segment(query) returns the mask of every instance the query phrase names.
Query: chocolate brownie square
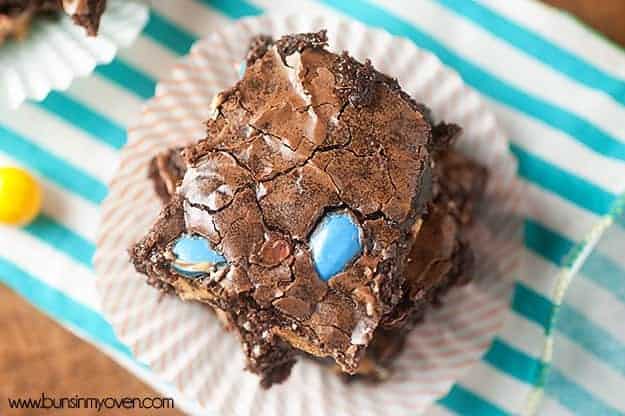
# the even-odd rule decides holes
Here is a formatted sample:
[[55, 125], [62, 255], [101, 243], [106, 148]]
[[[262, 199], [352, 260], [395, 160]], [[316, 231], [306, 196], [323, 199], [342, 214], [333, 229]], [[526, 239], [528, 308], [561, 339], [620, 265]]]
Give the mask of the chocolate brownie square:
[[150, 280], [171, 287], [181, 298], [205, 302], [226, 315], [241, 338], [250, 371], [261, 374], [264, 386], [287, 378], [297, 350], [318, 357], [330, 357], [345, 373], [356, 373], [376, 330], [383, 325], [389, 328], [404, 326], [409, 313], [399, 314], [398, 309], [413, 311], [418, 302], [408, 296], [407, 261], [433, 197], [433, 154], [443, 152], [458, 130], [450, 125], [433, 125], [426, 111], [399, 88], [397, 82], [376, 71], [369, 62], [360, 63], [345, 53], [339, 56], [324, 49], [327, 35], [323, 32], [286, 36], [274, 42], [266, 38], [251, 49], [243, 79], [217, 97], [213, 116], [207, 123], [207, 138], [182, 150], [183, 166], [173, 175], [158, 173], [171, 166], [171, 154], [153, 162], [152, 173], [162, 197], [171, 195], [172, 184], [179, 184], [151, 231], [130, 250], [136, 269]]

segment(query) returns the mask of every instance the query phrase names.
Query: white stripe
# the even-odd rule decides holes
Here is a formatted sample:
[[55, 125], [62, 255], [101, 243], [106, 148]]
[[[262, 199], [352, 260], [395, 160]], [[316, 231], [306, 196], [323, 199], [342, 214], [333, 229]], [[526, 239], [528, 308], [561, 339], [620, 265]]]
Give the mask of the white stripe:
[[587, 278], [579, 278], [574, 280], [570, 286], [566, 295], [566, 302], [591, 321], [597, 326], [609, 332], [615, 338], [625, 344], [625, 305], [616, 298], [608, 291]]
[[545, 343], [544, 342], [545, 336], [544, 329], [536, 323], [532, 322], [513, 311], [510, 309], [503, 327], [498, 336], [501, 339], [527, 355], [537, 358], [541, 357]]
[[140, 35], [131, 48], [119, 51], [118, 55], [130, 64], [139, 69], [153, 78], [159, 80], [168, 77], [171, 73], [172, 68], [178, 58], [175, 54], [164, 47], [153, 41], [145, 35]]
[[529, 250], [524, 248], [523, 267], [523, 271], [518, 278], [524, 284], [545, 297], [553, 300], [556, 281], [555, 280], [555, 275], [563, 270]]
[[[253, 0], [251, 2], [266, 10], [279, 11], [280, 14], [302, 14], [307, 15], [314, 14], [318, 15], [322, 14], [331, 15], [337, 15], [337, 13], [332, 11], [332, 9], [326, 7], [314, 1], [308, 0], [303, 1], [281, 0]], [[329, 37], [331, 38], [336, 35], [329, 33]]]
[[[576, 82], [529, 56], [464, 18], [457, 15], [448, 9], [429, 0], [416, 3], [399, 0], [385, 0], [384, 5], [395, 13], [402, 15], [459, 55], [463, 56], [483, 68], [487, 68], [490, 73], [530, 94], [555, 104], [574, 113], [578, 114], [600, 126], [621, 140], [625, 142], [625, 125], [619, 121], [625, 118], [625, 108], [614, 101], [611, 97]], [[487, 53], [483, 48], [476, 48], [476, 45], [488, 45]], [[522, 70], [511, 70], [511, 68], [522, 68]]]
[[133, 94], [100, 76], [94, 73], [90, 78], [79, 78], [74, 81], [67, 93], [105, 116], [118, 124], [122, 126], [126, 126], [135, 121], [139, 114], [139, 110], [142, 103], [141, 99]]
[[[97, 206], [81, 198], [62, 189], [55, 184], [44, 178], [38, 178], [43, 190], [42, 212], [56, 220], [87, 240], [91, 241], [95, 238], [97, 230], [97, 219], [99, 214]], [[20, 166], [28, 171], [28, 168], [0, 152], [0, 165]]]
[[46, 180], [42, 180], [44, 194], [42, 207], [42, 211], [88, 241], [94, 241], [97, 232], [99, 211], [96, 206], [72, 194], [70, 194], [62, 190], [54, 184]]
[[[542, 159], [560, 167], [612, 193], [620, 193], [625, 191], [625, 182], [622, 178], [625, 174], [625, 163], [614, 159], [601, 156], [581, 143], [571, 140], [569, 136], [552, 127], [486, 97], [482, 97], [489, 105], [501, 126], [508, 135], [508, 139]], [[566, 148], [566, 152], [561, 151]]]
[[158, 12], [188, 31], [193, 33], [200, 38], [204, 37], [214, 32], [215, 25], [221, 26], [229, 23], [229, 19], [216, 11], [203, 5], [191, 0], [180, 0], [173, 2], [170, 0], [152, 0], [152, 5]]
[[595, 358], [574, 342], [557, 332], [555, 343], [556, 347], [553, 364], [556, 369], [581, 386], [592, 394], [611, 406], [616, 408], [625, 409], [625, 378], [608, 365]]
[[489, 365], [483, 362], [479, 362], [466, 376], [461, 379], [462, 386], [477, 394], [491, 403], [513, 414], [519, 414], [524, 407], [527, 396], [531, 389], [530, 386], [510, 376], [501, 372]]
[[448, 410], [440, 405], [436, 403], [434, 403], [433, 405], [426, 410], [425, 414], [428, 416], [452, 416], [456, 414], [454, 413], [453, 413]]
[[[72, 125], [27, 102], [22, 105], [18, 111], [0, 111], [0, 123], [26, 137], [32, 142], [42, 147], [48, 152], [62, 159], [105, 183], [110, 179], [117, 163], [117, 152], [109, 146], [91, 137]], [[85, 155], [97, 155], [97, 157], [85, 157]]]
[[549, 8], [537, 1], [512, 1], [490, 0], [477, 0], [523, 26], [534, 31], [564, 49], [572, 52], [608, 72], [625, 78], [625, 55], [622, 49], [614, 45], [593, 31], [586, 28], [573, 18], [555, 9]]
[[[583, 240], [597, 223], [599, 217], [591, 212], [579, 207], [557, 195], [541, 188], [535, 184], [526, 182], [527, 188], [526, 197], [526, 201], [528, 212], [528, 216], [534, 219], [539, 223], [571, 240], [575, 242]], [[571, 221], [572, 217], [576, 220]]]
[[554, 399], [547, 395], [546, 394], [541, 402], [537, 415], [552, 416], [572, 416], [573, 414], [567, 409], [561, 405]]
[[73, 261], [66, 255], [19, 229], [0, 226], [0, 251], [4, 257], [28, 273], [34, 276], [44, 283], [62, 292], [78, 303], [98, 311], [98, 299], [95, 286], [95, 277], [89, 269], [82, 265]]

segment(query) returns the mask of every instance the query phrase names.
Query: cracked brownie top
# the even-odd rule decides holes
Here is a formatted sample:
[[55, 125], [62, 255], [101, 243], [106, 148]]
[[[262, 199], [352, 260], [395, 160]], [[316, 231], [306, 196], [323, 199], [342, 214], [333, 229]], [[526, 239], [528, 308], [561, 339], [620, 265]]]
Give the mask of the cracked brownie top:
[[404, 297], [404, 262], [420, 227], [423, 210], [432, 197], [431, 151], [445, 146], [458, 131], [446, 124], [442, 134], [432, 135], [433, 127], [424, 109], [400, 89], [396, 81], [376, 71], [370, 62], [360, 63], [345, 53], [338, 55], [326, 51], [326, 31], [284, 37], [274, 42], [268, 37], [257, 37], [248, 55], [246, 72], [238, 83], [216, 97], [212, 116], [207, 122], [207, 138], [182, 150], [186, 172], [175, 194], [166, 205], [152, 230], [130, 250], [137, 270], [148, 275], [149, 280], [172, 287], [182, 298], [204, 301], [232, 315], [248, 356], [248, 368], [262, 373], [271, 367], [268, 357], [277, 362], [276, 349], [295, 348], [317, 356], [330, 356], [347, 372], [354, 373], [375, 329]]

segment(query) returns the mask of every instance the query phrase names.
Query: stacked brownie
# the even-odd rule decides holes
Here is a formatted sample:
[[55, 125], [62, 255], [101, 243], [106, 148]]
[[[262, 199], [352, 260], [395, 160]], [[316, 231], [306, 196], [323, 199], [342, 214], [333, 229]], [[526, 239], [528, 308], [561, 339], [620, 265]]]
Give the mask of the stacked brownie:
[[130, 250], [134, 266], [156, 287], [177, 293], [182, 299], [209, 303], [220, 319], [240, 337], [249, 370], [260, 375], [263, 387], [286, 379], [298, 355], [316, 357], [336, 365], [342, 373], [383, 380], [411, 328], [421, 320], [428, 306], [440, 302], [440, 296], [453, 286], [469, 280], [474, 259], [465, 235], [485, 186], [486, 170], [450, 148], [461, 129], [448, 123], [434, 124], [426, 107], [417, 103], [401, 90], [396, 81], [376, 71], [369, 62], [360, 63], [345, 53], [338, 55], [326, 51], [326, 32], [289, 35], [276, 41], [260, 36], [252, 42], [244, 75], [239, 82], [216, 97], [212, 117], [207, 123], [207, 137], [197, 143], [156, 156], [149, 169], [164, 207], [152, 229]]
[[44, 15], [54, 15], [63, 12], [71, 16], [75, 23], [85, 28], [87, 32], [91, 36], [95, 36], [97, 33], [101, 16], [105, 9], [106, 5], [106, 0], [0, 0], [0, 45], [8, 38], [21, 38], [26, 34], [33, 18]]

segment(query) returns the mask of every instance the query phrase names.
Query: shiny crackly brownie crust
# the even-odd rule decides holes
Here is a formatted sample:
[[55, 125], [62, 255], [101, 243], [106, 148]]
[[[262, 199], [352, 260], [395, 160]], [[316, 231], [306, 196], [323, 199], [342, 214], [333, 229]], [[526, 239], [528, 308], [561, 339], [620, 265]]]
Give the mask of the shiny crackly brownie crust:
[[[374, 70], [369, 62], [362, 64], [345, 54], [337, 55], [324, 51], [325, 31], [312, 34], [287, 36], [266, 47], [266, 51], [249, 65], [242, 80], [217, 98], [215, 116], [207, 124], [207, 138], [182, 150], [188, 170], [182, 183], [147, 236], [131, 249], [131, 256], [138, 271], [173, 288], [183, 298], [203, 301], [231, 314], [247, 355], [249, 369], [262, 375], [265, 386], [285, 378], [294, 360], [294, 348], [319, 357], [330, 356], [346, 372], [355, 373], [375, 330], [404, 298], [404, 264], [426, 204], [431, 200], [431, 151], [444, 147], [444, 135], [432, 136], [433, 127], [421, 107], [403, 93], [395, 81]], [[317, 277], [305, 239], [321, 218], [329, 210], [345, 210], [355, 217], [362, 229], [365, 252], [344, 270], [326, 283]], [[170, 244], [183, 233], [196, 233], [207, 237], [231, 264], [217, 276], [194, 280], [185, 279], [171, 270]]]
[[32, 19], [41, 15], [53, 15], [63, 11], [72, 17], [75, 23], [84, 27], [89, 35], [95, 36], [97, 33], [101, 16], [105, 9], [106, 5], [106, 0], [0, 0], [0, 45], [8, 38], [22, 38], [28, 31]]

